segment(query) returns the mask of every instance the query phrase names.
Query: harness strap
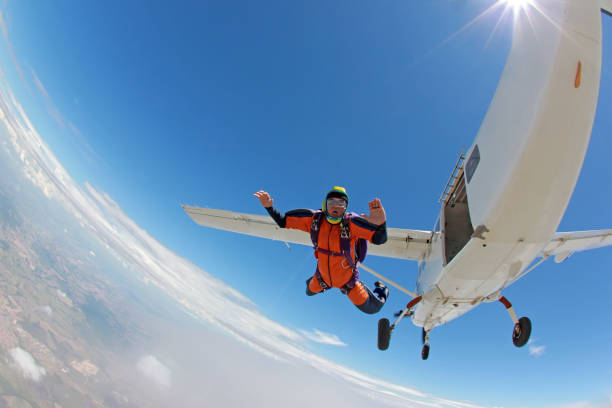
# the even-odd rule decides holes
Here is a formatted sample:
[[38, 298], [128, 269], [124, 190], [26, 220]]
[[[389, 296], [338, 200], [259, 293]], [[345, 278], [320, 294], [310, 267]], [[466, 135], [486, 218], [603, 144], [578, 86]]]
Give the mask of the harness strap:
[[[357, 281], [356, 279], [352, 278], [346, 284], [340, 288], [339, 287], [340, 291], [344, 294], [347, 294], [354, 288]], [[323, 280], [323, 279], [318, 269], [318, 267], [314, 275], [323, 291], [325, 291], [332, 288]]]
[[331, 251], [321, 248], [316, 248], [316, 252], [317, 251], [330, 256], [345, 256], [344, 253], [340, 253]]
[[319, 271], [318, 266], [315, 273], [315, 278], [316, 278], [319, 284], [323, 291], [327, 290], [331, 288], [323, 279]]
[[[315, 255], [318, 259], [318, 252], [331, 256], [340, 256], [344, 257], [348, 265], [352, 270], [352, 277], [344, 286], [340, 288], [341, 292], [346, 294], [353, 289], [359, 278], [358, 262], [354, 262], [351, 255], [350, 220], [352, 216], [350, 213], [346, 214], [340, 224], [340, 241], [341, 253], [331, 251], [318, 247], [318, 238], [320, 226], [323, 215], [323, 211], [317, 211], [314, 215], [312, 220], [310, 232], [312, 242], [314, 247]], [[323, 291], [331, 288], [322, 278], [317, 266], [315, 275]]]
[[341, 289], [342, 292], [346, 294], [353, 289], [359, 278], [358, 262], [354, 262], [351, 253], [350, 223], [352, 216], [350, 213], [345, 215], [345, 216], [340, 224], [340, 244], [342, 253], [348, 265], [352, 270], [353, 273], [351, 278]]

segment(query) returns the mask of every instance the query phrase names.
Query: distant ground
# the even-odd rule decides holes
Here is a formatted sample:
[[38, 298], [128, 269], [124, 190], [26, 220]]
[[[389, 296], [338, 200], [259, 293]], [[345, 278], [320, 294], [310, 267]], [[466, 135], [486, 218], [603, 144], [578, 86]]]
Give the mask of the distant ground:
[[[129, 353], [131, 347], [150, 336], [143, 328], [143, 319], [154, 320], [154, 316], [134, 299], [126, 298], [125, 286], [118, 291], [119, 283], [106, 274], [105, 268], [119, 268], [100, 251], [98, 255], [93, 255], [98, 246], [79, 231], [79, 226], [39, 193], [33, 189], [16, 169], [11, 167], [9, 157], [2, 152], [0, 186], [0, 347], [3, 352], [0, 367], [0, 406], [21, 407], [147, 406], [146, 401], [111, 371], [128, 370], [128, 362], [120, 360], [119, 355]], [[21, 350], [24, 356], [30, 355], [32, 360], [21, 368], [14, 357], [16, 350]]]
[[163, 406], [171, 402], [142, 379], [142, 363], [152, 362], [163, 368], [155, 356], [146, 360], [146, 350], [159, 349], [162, 342], [187, 336], [206, 339], [217, 334], [204, 331], [200, 324], [176, 307], [168, 297], [122, 273], [123, 266], [115, 259], [73, 219], [60, 206], [49, 200], [26, 180], [11, 156], [0, 150], [0, 407], [132, 407]]

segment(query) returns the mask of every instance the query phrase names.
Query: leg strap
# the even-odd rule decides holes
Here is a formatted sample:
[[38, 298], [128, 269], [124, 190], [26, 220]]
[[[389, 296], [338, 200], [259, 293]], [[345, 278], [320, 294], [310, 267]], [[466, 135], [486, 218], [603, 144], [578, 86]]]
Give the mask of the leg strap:
[[330, 289], [330, 287], [323, 279], [317, 267], [317, 269], [314, 275], [323, 291]]

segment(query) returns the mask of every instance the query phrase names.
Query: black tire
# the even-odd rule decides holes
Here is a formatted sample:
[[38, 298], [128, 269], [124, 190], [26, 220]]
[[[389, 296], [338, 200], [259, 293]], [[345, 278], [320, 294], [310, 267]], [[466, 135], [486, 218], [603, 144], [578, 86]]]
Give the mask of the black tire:
[[429, 344], [425, 344], [422, 349], [422, 355], [421, 353], [422, 360], [427, 360], [429, 355], [430, 347], [430, 345]]
[[389, 320], [385, 318], [379, 320], [378, 325], [378, 346], [379, 350], [384, 350], [388, 349], [390, 341], [390, 337], [391, 333]]
[[521, 347], [525, 345], [528, 341], [531, 333], [531, 326], [532, 328], [531, 321], [526, 317], [521, 317], [518, 322], [519, 323], [515, 324], [512, 336], [513, 344], [517, 347]]

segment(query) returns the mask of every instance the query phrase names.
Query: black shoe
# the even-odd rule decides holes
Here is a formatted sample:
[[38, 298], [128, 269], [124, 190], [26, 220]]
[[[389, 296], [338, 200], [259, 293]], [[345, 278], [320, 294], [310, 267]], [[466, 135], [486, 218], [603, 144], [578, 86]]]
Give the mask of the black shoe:
[[310, 277], [310, 278], [306, 280], [306, 295], [308, 296], [312, 296], [316, 294], [317, 293], [313, 293], [315, 292], [310, 291], [309, 286], [310, 282], [312, 279], [312, 277]]
[[381, 301], [385, 302], [389, 295], [389, 290], [386, 286], [382, 281], [377, 281], [373, 284], [375, 285], [375, 289], [373, 291]]

